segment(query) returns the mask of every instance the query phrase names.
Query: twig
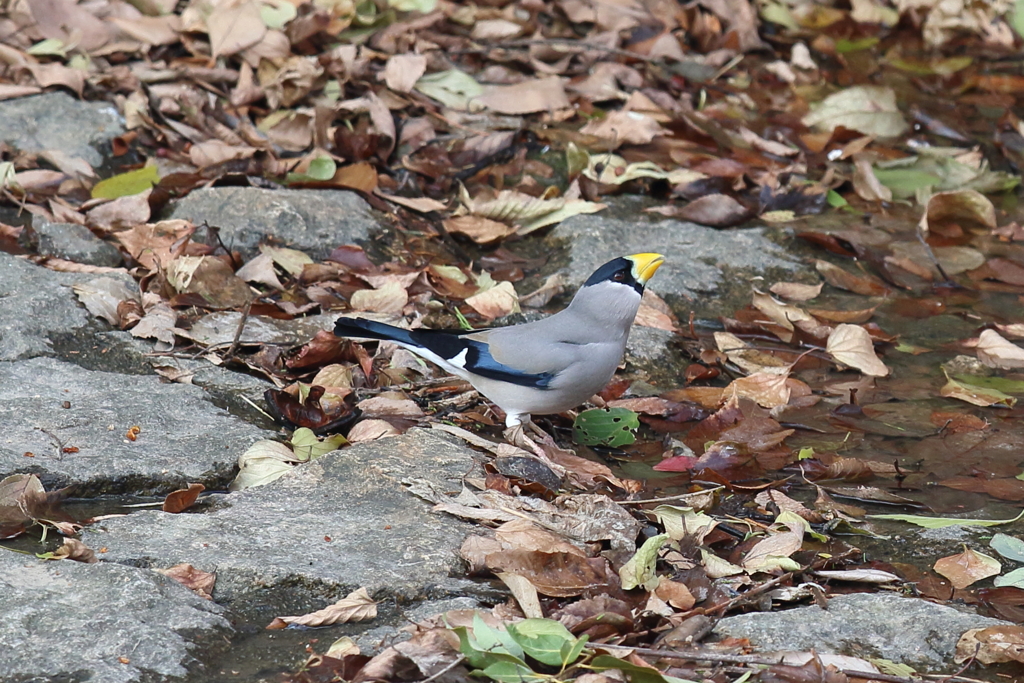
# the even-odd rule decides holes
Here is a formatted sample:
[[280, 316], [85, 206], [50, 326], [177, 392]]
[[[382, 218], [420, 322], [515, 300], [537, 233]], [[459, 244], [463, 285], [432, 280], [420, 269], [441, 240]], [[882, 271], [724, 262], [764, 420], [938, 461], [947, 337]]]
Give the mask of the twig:
[[478, 48], [470, 48], [449, 51], [449, 54], [471, 54], [490, 51], [496, 49], [505, 49], [528, 48], [534, 46], [540, 46], [563, 45], [577, 48], [579, 52], [590, 51], [599, 51], [618, 56], [626, 57], [649, 63], [663, 62], [663, 58], [654, 58], [635, 52], [618, 48], [596, 45], [575, 39], [557, 38], [547, 38], [542, 40], [517, 40], [482, 46]]
[[924, 236], [924, 232], [919, 224], [915, 230], [917, 238], [925, 250], [926, 253], [941, 276], [946, 283], [955, 284], [943, 268], [940, 262], [931, 247], [927, 242]]
[[241, 336], [249, 316], [254, 299], [251, 295], [247, 300], [236, 330], [234, 337], [223, 359], [226, 362], [230, 361], [234, 356], [237, 350]]
[[634, 500], [614, 501], [620, 505], [637, 505], [649, 503], [655, 503], [677, 501], [716, 492], [725, 488], [722, 484], [715, 488], [711, 489], [683, 494], [640, 500]]
[[437, 672], [419, 682], [420, 683], [429, 683], [437, 679], [446, 673], [447, 673], [463, 662], [465, 658], [462, 654], [458, 658]]
[[[739, 655], [698, 651], [662, 650], [632, 646], [588, 643], [586, 647], [593, 649], [614, 648], [628, 650], [636, 654], [669, 659], [719, 662], [760, 666], [769, 666], [782, 664], [782, 655], [777, 659], [773, 659], [751, 655]], [[841, 668], [838, 672], [850, 677], [854, 677], [880, 681], [888, 683], [920, 683], [920, 679], [899, 676], [881, 673], [867, 672]], [[963, 678], [956, 675], [938, 677], [952, 683], [981, 683], [973, 679]]]

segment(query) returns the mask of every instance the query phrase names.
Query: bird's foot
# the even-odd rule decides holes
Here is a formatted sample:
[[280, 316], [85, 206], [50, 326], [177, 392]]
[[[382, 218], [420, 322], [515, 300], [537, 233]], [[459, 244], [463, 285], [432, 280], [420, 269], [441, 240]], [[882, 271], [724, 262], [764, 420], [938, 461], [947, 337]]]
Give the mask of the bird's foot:
[[[565, 475], [565, 468], [552, 459], [552, 453], [546, 450], [550, 448], [556, 451], [560, 450], [551, 436], [531, 423], [513, 425], [505, 430], [503, 435], [509, 443], [534, 455], [542, 462], [560, 476]], [[532, 427], [539, 435], [539, 439], [535, 440], [526, 433], [528, 427]]]

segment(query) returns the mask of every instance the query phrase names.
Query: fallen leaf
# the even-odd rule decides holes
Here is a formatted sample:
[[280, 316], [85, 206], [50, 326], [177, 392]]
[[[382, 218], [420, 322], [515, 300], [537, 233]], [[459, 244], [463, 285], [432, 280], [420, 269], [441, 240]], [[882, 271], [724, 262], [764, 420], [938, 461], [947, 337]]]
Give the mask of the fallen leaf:
[[201, 492], [205, 490], [205, 485], [198, 483], [189, 484], [187, 489], [176, 490], [167, 495], [161, 507], [162, 511], [170, 513], [179, 513], [189, 508], [194, 504]]
[[944, 557], [936, 561], [933, 567], [934, 571], [950, 581], [954, 588], [963, 589], [978, 581], [988, 577], [998, 575], [1001, 570], [1001, 565], [998, 560], [990, 556], [976, 552], [965, 546], [964, 551], [960, 554]]
[[443, 224], [450, 234], [464, 234], [478, 244], [487, 244], [516, 233], [515, 229], [503, 223], [480, 216], [455, 216], [444, 220]]
[[366, 588], [359, 588], [341, 600], [321, 610], [301, 616], [277, 617], [265, 628], [270, 629], [280, 629], [290, 625], [314, 627], [371, 620], [377, 617], [377, 604], [369, 595]]
[[873, 343], [870, 335], [864, 328], [857, 325], [839, 324], [828, 338], [826, 350], [836, 361], [857, 369], [870, 376], [883, 377], [889, 375], [889, 370], [881, 361], [874, 352]]
[[819, 283], [815, 285], [811, 285], [789, 282], [777, 282], [770, 287], [770, 291], [780, 297], [793, 301], [807, 301], [816, 298], [820, 293], [823, 287], [824, 283]]
[[541, 112], [549, 112], [570, 107], [570, 103], [564, 89], [561, 78], [552, 75], [552, 77], [527, 80], [513, 85], [488, 87], [480, 94], [469, 101], [471, 106], [480, 106], [495, 112], [505, 114], [527, 114]]
[[389, 57], [384, 69], [382, 77], [388, 87], [396, 92], [409, 93], [426, 71], [427, 63], [427, 56], [416, 54], [397, 54]]
[[879, 86], [854, 86], [833, 94], [811, 107], [811, 113], [804, 116], [803, 121], [805, 125], [829, 132], [840, 126], [868, 135], [873, 135], [880, 138], [894, 138], [904, 133], [909, 127], [897, 105], [895, 91], [891, 88]]
[[999, 333], [991, 329], [987, 329], [980, 334], [975, 347], [978, 359], [984, 364], [989, 367], [1005, 369], [1024, 368], [1024, 349], [1003, 338]]
[[655, 137], [669, 133], [651, 116], [634, 111], [628, 111], [616, 110], [609, 113], [602, 118], [593, 119], [580, 129], [581, 134], [594, 136], [613, 144], [608, 149], [615, 149], [624, 144], [641, 145], [651, 142]]
[[517, 294], [511, 282], [503, 281], [494, 286], [466, 299], [466, 303], [488, 320], [491, 320], [509, 315], [520, 310]]
[[959, 664], [975, 658], [982, 664], [986, 665], [1005, 662], [1014, 662], [1024, 663], [1024, 628], [1020, 625], [1006, 625], [975, 629], [970, 629], [963, 634], [957, 643], [954, 661]]

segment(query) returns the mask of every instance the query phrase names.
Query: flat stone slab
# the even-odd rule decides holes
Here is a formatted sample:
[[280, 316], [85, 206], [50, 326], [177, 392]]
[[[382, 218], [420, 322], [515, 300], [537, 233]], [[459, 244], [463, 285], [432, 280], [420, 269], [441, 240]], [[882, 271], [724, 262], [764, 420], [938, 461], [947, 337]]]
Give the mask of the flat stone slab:
[[[580, 285], [597, 267], [614, 258], [635, 253], [660, 253], [666, 255], [666, 262], [651, 281], [650, 289], [666, 298], [677, 311], [692, 308], [699, 309], [703, 299], [720, 292], [737, 283], [729, 281], [729, 276], [737, 271], [761, 273], [774, 269], [790, 272], [811, 270], [766, 236], [767, 228], [752, 228], [719, 230], [687, 222], [668, 220], [657, 222], [631, 221], [592, 215], [579, 215], [562, 222], [549, 236], [555, 240], [566, 240], [570, 248], [570, 261], [565, 273], [572, 288]], [[749, 286], [743, 281], [744, 290], [749, 298]]]
[[8, 361], [53, 353], [52, 336], [56, 334], [69, 334], [89, 323], [91, 317], [83, 306], [79, 304], [69, 286], [93, 279], [95, 275], [56, 272], [43, 268], [23, 259], [0, 252], [0, 361]]
[[53, 223], [34, 215], [32, 226], [38, 238], [38, 251], [40, 255], [60, 258], [88, 265], [115, 267], [121, 266], [123, 262], [120, 252], [113, 244], [104, 241], [91, 232], [86, 226], [68, 223]]
[[175, 581], [156, 572], [107, 563], [85, 564], [72, 561], [47, 561], [0, 549], [0, 640], [0, 672], [5, 683], [45, 681], [92, 681], [108, 683], [182, 680], [203, 670], [197, 659], [211, 648], [225, 647], [223, 637], [232, 631], [219, 606], [203, 599]]
[[334, 452], [299, 467], [273, 483], [224, 496], [222, 507], [205, 514], [169, 514], [158, 511], [143, 511], [85, 528], [83, 539], [90, 547], [105, 547], [104, 560], [143, 566], [165, 567], [184, 562], [218, 575], [213, 598], [239, 612], [275, 603], [283, 609], [315, 610], [363, 585], [379, 599], [383, 593], [406, 601], [471, 593], [475, 585], [465, 579], [450, 578], [464, 572], [458, 552], [464, 538], [475, 526], [431, 510], [429, 504], [405, 491], [402, 482], [409, 478], [424, 478], [445, 491], [460, 492], [463, 477], [477, 468], [478, 455], [453, 437], [428, 430], [415, 429], [402, 436], [375, 441]]
[[970, 629], [1009, 624], [1003, 621], [989, 618], [919, 599], [884, 593], [860, 593], [835, 596], [829, 599], [827, 612], [816, 605], [780, 611], [753, 613], [727, 617], [718, 622], [714, 630], [715, 635], [749, 639], [757, 651], [806, 651], [814, 648], [817, 652], [865, 657], [880, 657], [925, 671], [951, 667], [956, 643], [964, 632]]
[[364, 241], [382, 228], [367, 203], [355, 193], [338, 190], [274, 190], [250, 187], [216, 187], [195, 190], [173, 205], [169, 218], [189, 220], [198, 225], [204, 222], [221, 229], [220, 236], [225, 245], [250, 257], [258, 253], [257, 246], [268, 236], [287, 246], [304, 251], [316, 260], [323, 260], [336, 246]]
[[48, 150], [57, 150], [73, 157], [82, 158], [94, 167], [100, 166], [104, 159], [96, 148], [124, 132], [122, 121], [117, 109], [106, 102], [89, 102], [77, 100], [64, 92], [56, 91], [47, 93], [0, 102], [0, 140], [19, 150], [27, 152], [40, 152]]
[[[155, 375], [127, 375], [89, 370], [51, 358], [37, 358], [18, 362], [0, 362], [0, 460], [0, 477], [23, 471], [38, 474], [47, 488], [76, 484], [76, 496], [110, 493], [151, 493], [172, 491], [189, 481], [222, 487], [233, 475], [238, 456], [255, 441], [269, 434], [211, 404], [201, 387], [163, 382]], [[124, 434], [134, 425], [142, 429], [136, 441], [129, 441]], [[76, 452], [63, 452], [63, 448], [76, 448]]]

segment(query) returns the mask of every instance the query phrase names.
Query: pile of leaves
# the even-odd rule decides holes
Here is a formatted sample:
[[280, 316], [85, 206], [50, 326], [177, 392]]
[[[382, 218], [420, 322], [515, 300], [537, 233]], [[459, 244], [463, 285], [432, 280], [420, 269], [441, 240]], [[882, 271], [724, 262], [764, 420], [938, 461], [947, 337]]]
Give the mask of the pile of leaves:
[[[0, 99], [60, 89], [116, 105], [128, 131], [112, 142], [113, 177], [60, 150], [0, 150], [0, 192], [8, 202], [46, 220], [79, 224], [118, 247], [128, 268], [107, 269], [28, 254], [40, 266], [97, 273], [75, 291], [92, 313], [158, 345], [157, 371], [171, 381], [191, 381], [178, 356], [245, 368], [271, 380], [266, 409], [292, 432], [289, 443], [260, 442], [242, 456], [235, 488], [259, 485], [347, 443], [383, 438], [422, 423], [451, 430], [496, 456], [456, 497], [413, 481], [410, 490], [443, 511], [482, 523], [461, 551], [474, 574], [501, 578], [514, 598], [485, 615], [449, 613], [371, 660], [342, 640], [294, 680], [462, 680], [470, 669], [497, 681], [577, 680], [670, 683], [689, 678], [742, 679], [759, 666], [767, 679], [843, 681], [843, 670], [896, 680], [910, 673], [883, 662], [810, 659], [780, 664], [742, 654], [744, 641], [695, 648], [716, 616], [890, 584], [939, 600], [960, 600], [1017, 623], [1024, 621], [1024, 578], [977, 548], [923, 564], [867, 562], [845, 534], [872, 534], [893, 523], [988, 526], [1016, 521], [950, 517], [935, 487], [968, 493], [957, 505], [1024, 501], [1016, 396], [1024, 395], [1023, 323], [1015, 297], [1024, 294], [1024, 231], [1012, 219], [1024, 130], [1014, 113], [1022, 82], [1003, 57], [1016, 55], [1019, 13], [1002, 0], [832, 3], [730, 0], [603, 2], [580, 0], [492, 0], [475, 5], [434, 0], [138, 0], [15, 0], [0, 19]], [[619, 467], [554, 448], [541, 458], [469, 432], [503, 418], [462, 382], [444, 377], [400, 348], [359, 345], [323, 332], [341, 310], [408, 325], [473, 327], [552, 302], [564, 285], [553, 276], [526, 295], [513, 286], [547, 264], [515, 254], [515, 244], [575, 214], [599, 212], [620, 192], [649, 195], [653, 213], [726, 229], [753, 219], [787, 225], [812, 249], [822, 282], [759, 282], [748, 307], [724, 314], [718, 329], [683, 324], [650, 292], [637, 323], [676, 332], [692, 362], [677, 385], [652, 396], [623, 377], [599, 397], [610, 411], [575, 422], [577, 441], [608, 446]], [[268, 239], [256, 255], [233, 252], [211, 227], [158, 219], [169, 201], [211, 184], [353, 190], [391, 218], [399, 232], [391, 261], [373, 260], [353, 245], [327, 245], [323, 261]], [[0, 481], [0, 531], [9, 538], [38, 523], [72, 535], [77, 529], [33, 476]], [[964, 635], [962, 661], [1020, 657], [1020, 627]], [[371, 597], [355, 593], [327, 610], [274, 623], [315, 625], [373, 617]], [[31, 252], [31, 229], [2, 225], [0, 247]], [[1024, 562], [1019, 538], [997, 533], [990, 545], [1005, 561]], [[214, 579], [183, 566], [174, 575], [208, 596]], [[184, 510], [201, 492], [194, 487], [164, 504], [168, 512]], [[922, 512], [868, 517], [867, 505]], [[958, 333], [917, 334], [933, 318]], [[87, 559], [90, 553], [71, 544], [54, 556]], [[134, 275], [137, 288], [108, 275], [111, 270]]]

